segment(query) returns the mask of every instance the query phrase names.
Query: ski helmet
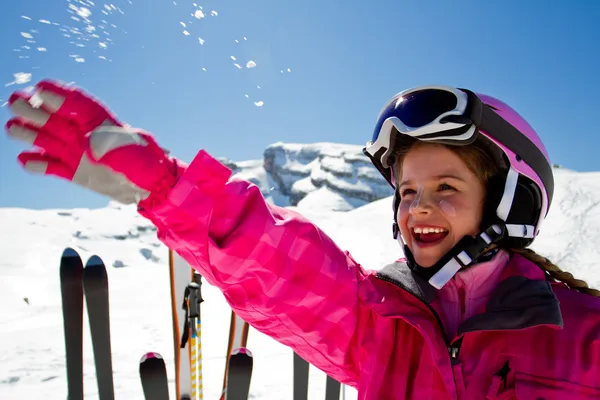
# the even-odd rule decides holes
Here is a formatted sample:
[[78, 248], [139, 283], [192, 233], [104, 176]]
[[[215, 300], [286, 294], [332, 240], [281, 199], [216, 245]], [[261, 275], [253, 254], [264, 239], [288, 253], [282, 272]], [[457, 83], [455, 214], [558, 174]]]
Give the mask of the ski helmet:
[[[554, 182], [551, 164], [546, 150], [539, 136], [526, 120], [507, 104], [493, 97], [465, 89], [446, 86], [422, 86], [402, 91], [387, 102], [379, 115], [372, 138], [362, 150], [394, 189], [394, 211], [393, 236], [403, 244], [396, 221], [400, 198], [393, 176], [395, 146], [410, 137], [420, 141], [460, 146], [472, 144], [476, 141], [483, 142], [493, 158], [504, 166], [502, 176], [495, 177], [487, 188], [486, 204], [480, 233], [474, 237], [465, 237], [432, 267], [419, 269], [434, 287], [440, 288], [462, 268], [472, 264], [494, 245], [498, 247], [524, 248], [533, 242], [548, 211], [553, 197]], [[410, 263], [417, 266], [408, 248], [404, 244], [404, 250]]]

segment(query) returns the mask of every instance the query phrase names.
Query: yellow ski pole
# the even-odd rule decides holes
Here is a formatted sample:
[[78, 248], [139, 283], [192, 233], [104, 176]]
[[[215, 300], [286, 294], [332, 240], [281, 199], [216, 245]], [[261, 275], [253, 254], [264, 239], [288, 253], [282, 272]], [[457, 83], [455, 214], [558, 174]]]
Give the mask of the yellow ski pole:
[[191, 387], [192, 400], [203, 400], [202, 358], [201, 331], [201, 320], [200, 305], [203, 300], [201, 294], [201, 276], [198, 274], [194, 274], [194, 281], [188, 285], [189, 292], [188, 297], [189, 320], [190, 336], [190, 347], [191, 355], [190, 359], [191, 377], [192, 382]]

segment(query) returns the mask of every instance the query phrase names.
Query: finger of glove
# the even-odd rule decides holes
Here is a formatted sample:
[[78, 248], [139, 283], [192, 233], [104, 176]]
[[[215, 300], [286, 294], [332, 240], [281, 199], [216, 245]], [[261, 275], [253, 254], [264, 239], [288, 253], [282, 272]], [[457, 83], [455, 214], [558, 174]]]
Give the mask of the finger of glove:
[[63, 178], [68, 180], [72, 180], [75, 171], [60, 159], [56, 158], [41, 149], [40, 151], [26, 151], [19, 154], [18, 159], [23, 168], [35, 174], [52, 175]]
[[36, 93], [42, 101], [48, 108], [53, 109], [55, 113], [65, 118], [71, 119], [80, 125], [82, 131], [86, 133], [103, 124], [122, 126], [111, 112], [92, 95], [74, 86], [69, 86], [61, 82], [49, 80], [43, 80], [36, 84]]
[[[56, 110], [56, 100], [53, 100], [49, 103], [44, 103], [36, 100], [36, 96], [43, 99], [48, 97], [42, 93], [35, 93], [32, 95], [22, 92], [14, 92], [9, 99], [9, 106], [12, 112], [22, 121], [26, 123], [29, 127], [42, 128], [45, 135], [51, 135], [60, 140], [66, 143], [70, 143], [77, 138], [81, 142], [86, 132], [79, 133], [76, 124], [70, 123], [68, 119], [63, 118], [55, 114]], [[42, 132], [42, 129], [37, 129], [38, 132]]]
[[6, 130], [9, 137], [44, 149], [54, 154], [60, 154], [68, 148], [69, 144], [59, 137], [54, 136], [32, 124], [22, 117], [17, 117], [8, 121], [6, 125]]
[[32, 97], [30, 94], [19, 92], [15, 92], [10, 97], [8, 103], [10, 111], [16, 116], [28, 121], [29, 123], [38, 127], [44, 126], [50, 118], [52, 112], [43, 107], [35, 108], [30, 101]]
[[[77, 147], [83, 151], [83, 146], [84, 136], [88, 131], [84, 129], [67, 117], [62, 116], [57, 114], [58, 101], [54, 95], [47, 93], [35, 93], [32, 95], [20, 92], [14, 92], [9, 99], [10, 108], [13, 113], [30, 127], [35, 127], [40, 135], [52, 136], [57, 140], [59, 140], [71, 146], [77, 143]], [[36, 101], [36, 96], [43, 99], [51, 99], [49, 103]]]

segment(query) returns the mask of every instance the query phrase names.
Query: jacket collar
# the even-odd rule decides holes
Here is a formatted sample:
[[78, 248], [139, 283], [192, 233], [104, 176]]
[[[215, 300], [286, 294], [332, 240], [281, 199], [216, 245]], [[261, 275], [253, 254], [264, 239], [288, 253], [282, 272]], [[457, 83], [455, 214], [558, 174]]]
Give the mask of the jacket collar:
[[[518, 254], [512, 254], [498, 284], [492, 292], [484, 313], [476, 315], [464, 321], [459, 328], [459, 335], [466, 332], [488, 330], [518, 330], [543, 325], [548, 325], [563, 328], [563, 321], [559, 302], [545, 276], [544, 272], [537, 266]], [[437, 296], [438, 290], [414, 272], [405, 261], [401, 260], [385, 267], [375, 274], [379, 278], [391, 282], [412, 294], [429, 306]]]

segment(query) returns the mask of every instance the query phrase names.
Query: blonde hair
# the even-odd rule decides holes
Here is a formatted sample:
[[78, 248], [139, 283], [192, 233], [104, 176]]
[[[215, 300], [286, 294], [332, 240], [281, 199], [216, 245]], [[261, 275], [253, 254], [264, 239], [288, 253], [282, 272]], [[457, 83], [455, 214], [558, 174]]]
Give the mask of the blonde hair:
[[[464, 161], [467, 166], [478, 178], [485, 189], [490, 179], [500, 174], [505, 166], [503, 161], [494, 152], [489, 144], [483, 138], [468, 146], [455, 146], [440, 144], [433, 144], [447, 148], [453, 152]], [[590, 287], [585, 281], [575, 278], [570, 272], [564, 271], [553, 263], [547, 258], [538, 254], [533, 250], [529, 248], [508, 248], [508, 252], [519, 254], [538, 266], [548, 276], [555, 281], [564, 283], [571, 289], [597, 297], [600, 297], [600, 291]], [[402, 162], [410, 150], [418, 146], [431, 145], [431, 144], [411, 138], [407, 138], [396, 144], [393, 155], [394, 161], [394, 167], [397, 173], [396, 175], [400, 180]]]

